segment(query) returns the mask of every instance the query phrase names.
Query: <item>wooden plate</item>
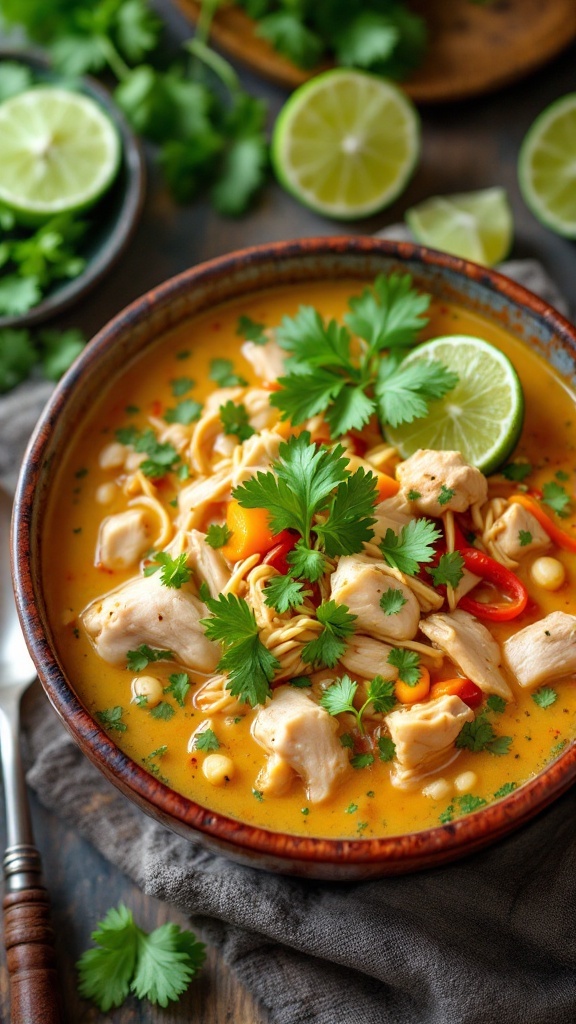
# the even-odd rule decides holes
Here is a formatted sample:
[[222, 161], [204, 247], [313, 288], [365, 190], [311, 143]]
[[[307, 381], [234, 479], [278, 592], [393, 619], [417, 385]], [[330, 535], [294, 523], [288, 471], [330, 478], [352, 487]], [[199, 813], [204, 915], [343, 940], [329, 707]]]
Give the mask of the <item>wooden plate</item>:
[[[495, 0], [485, 6], [466, 0], [413, 0], [409, 7], [426, 18], [429, 26], [429, 48], [424, 63], [402, 86], [417, 103], [458, 100], [498, 88], [522, 77], [552, 58], [576, 38], [576, 0]], [[272, 81], [292, 89], [317, 73], [321, 67], [305, 72], [278, 54], [255, 32], [254, 23], [238, 7], [226, 6], [218, 11], [213, 22], [211, 39], [217, 46]], [[195, 22], [198, 17], [201, 5], [194, 0], [176, 0], [182, 11]]]

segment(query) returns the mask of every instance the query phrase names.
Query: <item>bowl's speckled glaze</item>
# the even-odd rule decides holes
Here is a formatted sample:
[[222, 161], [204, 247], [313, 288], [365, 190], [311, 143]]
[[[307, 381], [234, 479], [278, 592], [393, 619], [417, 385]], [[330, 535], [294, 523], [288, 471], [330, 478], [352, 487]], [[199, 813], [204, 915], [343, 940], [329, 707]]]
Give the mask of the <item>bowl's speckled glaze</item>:
[[379, 839], [332, 840], [287, 835], [256, 828], [214, 813], [171, 790], [126, 756], [84, 709], [62, 667], [48, 623], [40, 568], [42, 545], [49, 542], [43, 527], [46, 502], [54, 476], [53, 471], [90, 402], [135, 353], [144, 350], [165, 330], [222, 301], [279, 284], [330, 278], [371, 278], [382, 272], [409, 271], [416, 285], [445, 300], [455, 301], [506, 327], [542, 355], [576, 388], [576, 330], [544, 301], [499, 274], [461, 260], [411, 245], [366, 238], [341, 237], [297, 240], [248, 249], [205, 263], [172, 279], [140, 297], [99, 332], [56, 389], [37, 426], [25, 458], [16, 497], [13, 536], [13, 562], [17, 603], [24, 631], [46, 693], [81, 749], [123, 793], [163, 824], [187, 838], [251, 866], [306, 877], [339, 880], [366, 879], [430, 867], [473, 852], [525, 823], [572, 784], [576, 776], [576, 743], [570, 744], [545, 770], [505, 798], [455, 822], [419, 832]]

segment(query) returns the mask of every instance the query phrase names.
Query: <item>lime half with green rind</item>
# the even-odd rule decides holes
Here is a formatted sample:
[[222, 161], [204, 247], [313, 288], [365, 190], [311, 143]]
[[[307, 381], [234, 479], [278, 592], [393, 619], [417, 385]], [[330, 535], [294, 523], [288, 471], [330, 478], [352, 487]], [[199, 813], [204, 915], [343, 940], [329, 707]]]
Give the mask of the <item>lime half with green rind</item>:
[[442, 398], [431, 402], [428, 415], [394, 428], [385, 427], [386, 440], [397, 448], [402, 458], [407, 458], [419, 449], [458, 450], [468, 462], [486, 474], [492, 473], [507, 460], [520, 438], [524, 416], [524, 395], [518, 375], [509, 358], [493, 345], [480, 338], [466, 335], [451, 335], [437, 338], [420, 345], [407, 356], [403, 366], [419, 360], [440, 362], [459, 377], [455, 387]]

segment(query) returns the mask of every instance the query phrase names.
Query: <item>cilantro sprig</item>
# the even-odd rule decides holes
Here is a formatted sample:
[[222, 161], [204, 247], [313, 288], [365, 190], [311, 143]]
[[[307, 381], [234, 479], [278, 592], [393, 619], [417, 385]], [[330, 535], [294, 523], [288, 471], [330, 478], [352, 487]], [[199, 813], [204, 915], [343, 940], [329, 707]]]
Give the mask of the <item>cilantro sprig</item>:
[[365, 702], [357, 709], [353, 703], [358, 689], [358, 683], [345, 674], [326, 689], [321, 698], [320, 703], [331, 715], [336, 716], [343, 713], [353, 714], [359, 732], [363, 735], [365, 731], [363, 716], [371, 705], [376, 713], [387, 713], [393, 708], [396, 702], [394, 694], [394, 682], [386, 681], [378, 674], [368, 683]]
[[416, 343], [419, 330], [428, 322], [425, 316], [431, 297], [413, 289], [410, 275], [378, 275], [372, 288], [349, 300], [349, 310], [342, 325], [333, 320], [326, 323], [318, 311], [311, 307], [302, 306], [295, 317], [285, 317], [276, 331], [276, 341], [289, 354], [286, 363], [288, 374], [278, 379], [280, 389], [271, 395], [270, 402], [280, 410], [282, 418], [297, 424], [323, 412], [334, 438], [354, 429], [361, 429], [376, 412], [382, 424], [397, 425], [427, 414], [429, 400], [441, 397], [457, 383], [457, 376], [437, 361], [403, 364], [402, 359], [407, 349]]
[[232, 695], [253, 707], [264, 702], [271, 694], [270, 684], [279, 665], [278, 661], [260, 640], [258, 627], [254, 613], [247, 602], [233, 594], [220, 594], [218, 598], [207, 598], [205, 603], [211, 613], [210, 617], [199, 620], [207, 637], [222, 644], [224, 652], [217, 665], [217, 672], [228, 673], [229, 679], [226, 685]]
[[91, 935], [97, 947], [86, 950], [78, 960], [79, 988], [82, 997], [92, 1000], [104, 1014], [113, 1008], [120, 1007], [131, 992], [141, 999], [147, 998], [151, 1003], [167, 1007], [170, 1001], [176, 1001], [188, 987], [192, 979], [202, 966], [205, 958], [205, 947], [191, 931], [183, 930], [176, 924], [168, 923], [147, 933], [135, 923], [132, 912], [121, 902], [118, 907], [110, 909]]
[[497, 756], [508, 754], [512, 741], [512, 737], [506, 736], [498, 736], [493, 729], [492, 723], [488, 720], [487, 714], [484, 710], [473, 721], [465, 723], [461, 731], [457, 737], [455, 745], [459, 748], [465, 748], [473, 752], [479, 752], [485, 750]]
[[174, 559], [166, 552], [160, 551], [154, 553], [152, 557], [151, 562], [144, 570], [144, 576], [149, 576], [154, 574], [159, 571], [161, 583], [165, 586], [174, 589], [180, 589], [184, 583], [188, 582], [192, 576], [192, 569], [187, 566], [187, 556], [184, 551]]
[[434, 545], [442, 536], [441, 531], [432, 521], [425, 518], [412, 520], [402, 528], [398, 535], [389, 527], [379, 546], [384, 559], [390, 566], [408, 575], [415, 575], [418, 571], [420, 564], [431, 562], [435, 554]]

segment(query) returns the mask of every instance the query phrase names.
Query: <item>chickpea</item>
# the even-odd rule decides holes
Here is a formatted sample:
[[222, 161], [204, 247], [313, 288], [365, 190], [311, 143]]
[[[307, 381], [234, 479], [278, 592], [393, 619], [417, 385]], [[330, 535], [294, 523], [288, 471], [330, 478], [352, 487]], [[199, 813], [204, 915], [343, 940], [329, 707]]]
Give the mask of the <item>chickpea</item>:
[[160, 703], [163, 693], [163, 686], [161, 680], [155, 677], [146, 675], [135, 677], [132, 681], [132, 693], [133, 701], [144, 696], [146, 699], [146, 707], [151, 708], [156, 706]]
[[541, 556], [534, 561], [531, 568], [531, 572], [532, 578], [537, 585], [549, 591], [554, 591], [560, 588], [564, 582], [566, 577], [566, 572], [563, 564], [556, 558], [549, 556]]
[[215, 786], [220, 786], [232, 779], [234, 772], [234, 766], [233, 762], [228, 756], [217, 753], [212, 753], [207, 755], [203, 762], [202, 767], [203, 774], [210, 783]]
[[476, 773], [470, 770], [461, 773], [454, 780], [455, 789], [460, 793], [467, 793], [472, 791], [476, 785], [478, 780]]
[[451, 792], [451, 785], [445, 778], [437, 778], [423, 787], [422, 794], [434, 800], [442, 800], [448, 797]]
[[117, 441], [108, 444], [100, 451], [99, 458], [99, 464], [102, 469], [118, 469], [123, 466], [126, 456], [126, 446]]
[[101, 485], [96, 489], [95, 496], [95, 500], [97, 504], [105, 506], [111, 504], [115, 497], [117, 492], [117, 487], [115, 483], [111, 482], [108, 482]]

